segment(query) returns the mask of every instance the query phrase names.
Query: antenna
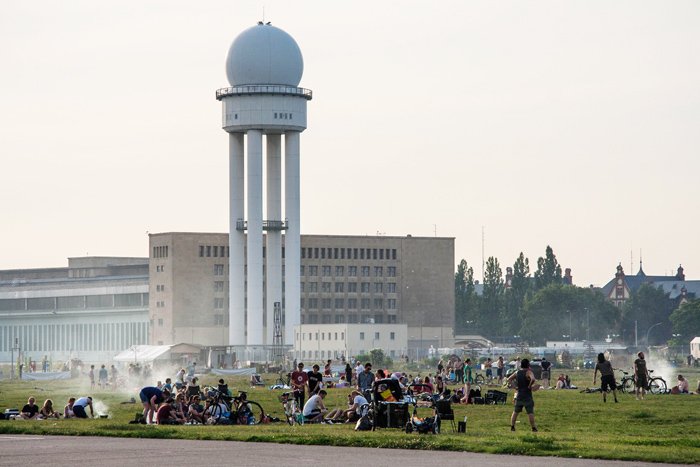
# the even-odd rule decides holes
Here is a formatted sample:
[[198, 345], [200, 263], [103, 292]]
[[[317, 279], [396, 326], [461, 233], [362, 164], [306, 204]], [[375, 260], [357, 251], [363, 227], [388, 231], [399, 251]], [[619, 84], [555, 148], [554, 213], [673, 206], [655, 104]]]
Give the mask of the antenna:
[[484, 281], [485, 277], [485, 259], [484, 261], [485, 256], [484, 251], [485, 253], [485, 230], [483, 224], [482, 227], [482, 282]]

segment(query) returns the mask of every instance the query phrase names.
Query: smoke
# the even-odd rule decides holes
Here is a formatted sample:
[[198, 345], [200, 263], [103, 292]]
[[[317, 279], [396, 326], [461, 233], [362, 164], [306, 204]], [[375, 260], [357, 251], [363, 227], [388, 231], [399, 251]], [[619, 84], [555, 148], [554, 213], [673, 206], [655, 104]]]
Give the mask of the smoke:
[[654, 370], [650, 377], [662, 377], [666, 382], [668, 390], [677, 384], [677, 375], [682, 374], [682, 370], [671, 365], [669, 361], [661, 354], [654, 352], [653, 354], [651, 351], [647, 357], [647, 366], [648, 370]]
[[93, 405], [94, 411], [96, 416], [105, 415], [110, 415], [109, 408], [107, 404], [101, 400], [97, 399], [93, 397]]

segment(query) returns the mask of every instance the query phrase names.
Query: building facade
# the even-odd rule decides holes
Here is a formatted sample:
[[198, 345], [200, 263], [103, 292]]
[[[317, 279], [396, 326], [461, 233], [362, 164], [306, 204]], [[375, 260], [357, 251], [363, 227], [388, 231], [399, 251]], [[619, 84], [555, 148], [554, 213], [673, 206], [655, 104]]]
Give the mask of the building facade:
[[69, 259], [69, 267], [0, 271], [0, 360], [5, 362], [16, 361], [20, 350], [24, 361], [42, 361], [45, 357], [52, 362], [64, 362], [73, 358], [88, 362], [107, 362], [116, 353], [132, 346], [149, 343], [148, 309], [149, 305], [148, 258], [83, 257]]
[[[418, 237], [302, 235], [301, 240], [300, 291], [301, 324], [406, 324], [408, 347], [448, 346], [453, 338], [454, 314], [454, 238]], [[152, 328], [151, 343], [158, 345], [186, 342], [207, 345], [228, 345], [229, 326], [245, 326], [244, 322], [230, 323], [227, 314], [229, 295], [228, 282], [228, 235], [212, 233], [162, 233], [150, 235], [150, 308]], [[277, 332], [284, 332], [284, 312]], [[265, 319], [262, 326], [275, 328], [275, 324]], [[281, 306], [283, 311], [287, 305], [283, 297]], [[263, 345], [274, 345], [272, 341], [265, 341]], [[283, 245], [283, 263], [286, 255]], [[267, 254], [263, 247], [262, 256]]]
[[344, 357], [348, 358], [362, 354], [366, 354], [373, 349], [382, 349], [387, 357], [398, 358], [409, 354], [407, 340], [408, 336], [406, 324], [346, 324], [303, 324], [295, 327], [294, 358], [300, 361], [324, 361], [328, 359], [338, 360]]

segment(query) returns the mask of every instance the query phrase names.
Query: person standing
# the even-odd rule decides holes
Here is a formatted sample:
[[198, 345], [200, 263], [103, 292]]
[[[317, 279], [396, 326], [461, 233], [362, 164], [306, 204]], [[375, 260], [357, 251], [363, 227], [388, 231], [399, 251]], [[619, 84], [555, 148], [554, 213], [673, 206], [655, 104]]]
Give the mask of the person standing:
[[454, 366], [455, 374], [455, 383], [460, 384], [463, 382], [464, 374], [464, 365], [463, 361], [460, 359], [455, 362]]
[[513, 373], [508, 379], [508, 383], [516, 379], [517, 389], [514, 410], [511, 417], [511, 431], [515, 431], [515, 424], [518, 416], [524, 408], [528, 416], [532, 431], [537, 432], [538, 430], [535, 423], [534, 412], [534, 400], [532, 395], [533, 387], [536, 381], [535, 377], [530, 368], [529, 360], [525, 358], [521, 362], [521, 369]]
[[304, 370], [304, 363], [298, 363], [297, 368], [291, 375], [291, 382], [295, 400], [297, 404], [297, 407], [303, 407], [305, 398], [305, 391], [308, 386], [308, 376]]
[[[544, 383], [544, 388], [549, 388], [550, 384], [550, 378], [551, 378], [550, 374], [551, 362], [547, 361], [548, 360], [544, 357], [543, 356], [541, 363], [542, 372], [541, 374], [541, 378]], [[594, 380], [595, 378], [595, 373], [594, 375]]]
[[503, 356], [499, 356], [499, 357], [496, 363], [497, 371], [498, 384], [500, 385], [503, 383], [504, 373], [504, 368], [505, 366]]
[[312, 371], [308, 373], [308, 382], [309, 396], [316, 394], [322, 389], [323, 385], [323, 374], [319, 370], [321, 369], [317, 363], [312, 366]]
[[108, 372], [104, 364], [102, 364], [100, 369], [98, 373], [99, 383], [100, 388], [102, 389], [106, 389], [108, 380]]
[[91, 387], [94, 391], [95, 387], [95, 380], [94, 365], [91, 365], [88, 374], [90, 382]]
[[352, 376], [353, 370], [351, 365], [350, 362], [346, 362], [345, 372], [346, 380], [348, 385], [351, 386], [352, 384]]
[[461, 401], [469, 405], [470, 397], [471, 385], [473, 384], [473, 380], [471, 363], [471, 359], [467, 358], [464, 363], [464, 396]]
[[357, 375], [357, 388], [363, 395], [367, 393], [365, 392], [371, 389], [375, 379], [372, 373], [372, 364], [368, 362], [364, 365], [364, 370]]
[[616, 404], [618, 401], [616, 395], [616, 385], [613, 368], [611, 362], [605, 359], [604, 353], [599, 353], [597, 357], [598, 361], [595, 367], [594, 373], [593, 386], [596, 382], [597, 373], [600, 371], [601, 375], [601, 390], [604, 402], [606, 402], [606, 395], [608, 390], [612, 390]]
[[643, 400], [648, 384], [648, 371], [643, 351], [637, 354], [638, 358], [634, 362], [635, 387], [636, 387], [635, 391], [636, 399], [639, 400]]
[[153, 424], [153, 419], [158, 409], [158, 405], [164, 402], [171, 394], [167, 391], [163, 391], [156, 387], [148, 386], [141, 389], [139, 396], [143, 406], [143, 415], [147, 424]]

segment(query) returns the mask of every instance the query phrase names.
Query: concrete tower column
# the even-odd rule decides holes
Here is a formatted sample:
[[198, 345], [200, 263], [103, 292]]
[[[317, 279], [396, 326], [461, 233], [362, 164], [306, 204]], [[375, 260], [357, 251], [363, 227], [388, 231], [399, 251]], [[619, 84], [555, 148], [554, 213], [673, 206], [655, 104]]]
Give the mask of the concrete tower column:
[[245, 332], [245, 246], [246, 238], [243, 230], [237, 230], [237, 220], [243, 220], [245, 215], [244, 206], [244, 133], [229, 133], [229, 208], [230, 212], [229, 243], [229, 345], [246, 345]]
[[[272, 229], [267, 229], [266, 240], [266, 332], [266, 344], [271, 346], [274, 342], [274, 302], [282, 303], [282, 249], [281, 230]], [[281, 134], [269, 134], [266, 136], [267, 144], [267, 194], [266, 198], [267, 206], [267, 221], [281, 221]]]
[[288, 222], [285, 238], [285, 314], [284, 341], [286, 345], [294, 345], [294, 327], [300, 324], [300, 266], [301, 262], [300, 247], [300, 132], [296, 131], [285, 132], [285, 216]]
[[262, 130], [248, 130], [247, 135], [247, 188], [248, 214], [247, 237], [247, 345], [263, 345], [263, 270], [262, 251], [263, 243], [262, 214], [263, 198], [262, 175]]

